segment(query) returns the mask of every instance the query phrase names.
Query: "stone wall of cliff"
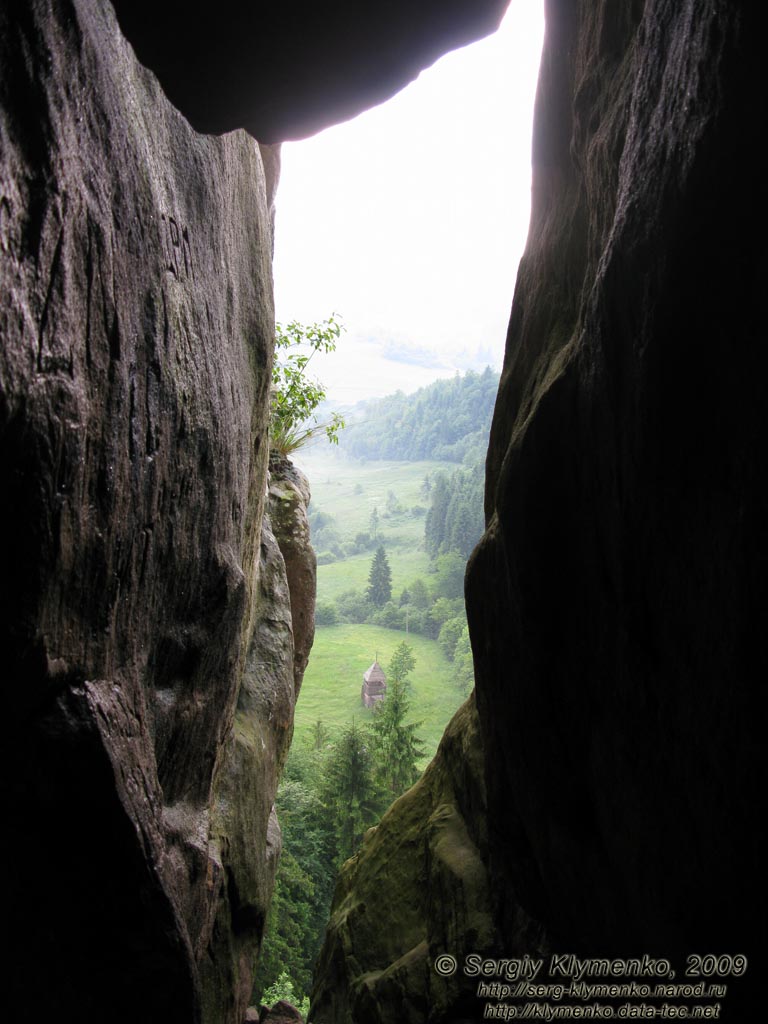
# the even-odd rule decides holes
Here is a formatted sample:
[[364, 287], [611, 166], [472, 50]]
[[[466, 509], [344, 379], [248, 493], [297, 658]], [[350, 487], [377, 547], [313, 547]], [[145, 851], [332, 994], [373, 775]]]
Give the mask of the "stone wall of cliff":
[[[213, 14], [204, 4], [118, 3], [123, 28], [162, 81], [140, 64], [123, 38], [111, 5], [90, 0], [9, 0], [0, 7], [0, 466], [6, 513], [0, 553], [0, 624], [5, 702], [0, 784], [8, 839], [0, 856], [8, 890], [2, 917], [14, 948], [0, 993], [3, 1017], [37, 1021], [43, 1011], [60, 1020], [241, 1024], [281, 846], [272, 803], [313, 634], [314, 558], [308, 543], [306, 481], [288, 465], [267, 467], [267, 414], [274, 324], [271, 273], [273, 195], [279, 171], [279, 147], [265, 144], [351, 114], [395, 91], [444, 50], [492, 30], [503, 9], [502, 0], [425, 5], [416, 13], [408, 3], [317, 7], [227, 3]], [[183, 115], [215, 132], [245, 124], [261, 141], [238, 132], [220, 139], [196, 135]]]
[[[272, 808], [278, 774], [292, 731], [293, 705], [311, 640], [311, 597], [304, 598], [296, 666], [286, 564], [263, 513], [267, 483], [267, 416], [273, 325], [269, 197], [259, 147], [243, 132], [219, 140], [195, 134], [122, 39], [109, 5], [82, 0], [4, 3], [0, 15], [0, 464], [5, 510], [0, 577], [4, 697], [0, 781], [7, 839], [2, 848], [3, 922], [14, 949], [0, 989], [0, 1014], [9, 1021], [39, 1020], [44, 1010], [58, 1020], [241, 1023], [273, 883], [280, 840]], [[296, 548], [301, 531], [291, 530], [285, 541]]]
[[[469, 566], [467, 600], [477, 677], [477, 701], [459, 713], [425, 779], [395, 805], [342, 876], [313, 1001], [318, 1021], [467, 1020], [475, 1016], [469, 987], [435, 977], [434, 955], [486, 949], [508, 957], [547, 948], [588, 955], [746, 952], [758, 966], [766, 920], [758, 821], [763, 783], [758, 687], [767, 670], [763, 636], [768, 570], [762, 285], [765, 161], [757, 132], [765, 105], [762, 7], [714, 0], [550, 0], [535, 123], [530, 241], [518, 276], [488, 461], [487, 532]], [[218, 139], [196, 135], [122, 39], [109, 4], [88, 0], [7, 0], [0, 8], [0, 471], [6, 497], [0, 568], [5, 733], [0, 751], [0, 788], [8, 838], [2, 848], [3, 919], [15, 951], [0, 992], [5, 1018], [130, 1022], [240, 1024], [280, 843], [271, 805], [311, 631], [303, 582], [312, 565], [293, 545], [301, 535], [301, 481], [272, 479], [273, 527], [293, 508], [280, 548], [263, 516], [268, 481], [265, 437], [272, 335], [270, 196], [277, 154], [240, 132]], [[504, 2], [424, 3], [414, 4], [286, 5], [227, 3], [216, 12], [120, 2], [124, 26], [182, 111], [211, 131], [246, 124], [266, 142], [311, 130], [385, 97], [444, 49], [492, 29]], [[754, 1020], [759, 968], [730, 987], [722, 1019]]]
[[168, 95], [199, 131], [220, 132], [243, 127], [265, 144], [303, 137], [387, 100], [445, 52], [485, 36], [497, 28], [509, 0], [365, 0], [291, 0], [291, 4], [277, 4], [268, 0], [220, 0], [214, 9], [206, 0], [186, 0], [182, 8], [171, 0], [113, 0], [121, 26], [141, 61], [154, 70]]
[[[761, 634], [767, 603], [766, 481], [762, 449], [768, 433], [768, 408], [761, 395], [768, 360], [761, 300], [767, 258], [762, 240], [765, 158], [753, 152], [751, 120], [767, 99], [759, 51], [765, 17], [758, 8], [709, 0], [693, 3], [647, 0], [643, 3], [550, 3], [533, 141], [533, 206], [529, 242], [518, 277], [487, 465], [487, 532], [468, 569], [467, 602], [476, 661], [478, 708], [486, 751], [492, 870], [504, 936], [518, 900], [546, 925], [561, 949], [671, 956], [681, 967], [687, 954], [711, 948], [757, 954], [765, 938], [765, 907], [753, 797], [764, 779], [758, 723], [759, 681], [766, 673], [766, 649]], [[755, 974], [731, 985], [723, 1012], [743, 1021], [757, 981]]]

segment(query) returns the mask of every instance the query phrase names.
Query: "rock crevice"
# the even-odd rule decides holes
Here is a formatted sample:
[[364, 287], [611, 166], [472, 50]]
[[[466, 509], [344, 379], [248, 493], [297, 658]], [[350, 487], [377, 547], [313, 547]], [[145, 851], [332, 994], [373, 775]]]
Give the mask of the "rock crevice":
[[[495, 897], [492, 917], [498, 957], [532, 951], [520, 943], [521, 912], [541, 922], [551, 949], [589, 956], [668, 956], [681, 971], [692, 950], [734, 948], [754, 958], [765, 945], [764, 891], [754, 798], [764, 778], [757, 721], [765, 652], [759, 620], [766, 610], [766, 492], [762, 451], [768, 425], [759, 389], [766, 373], [761, 299], [767, 261], [761, 235], [745, 225], [764, 222], [764, 161], [753, 153], [751, 119], [766, 97], [760, 54], [763, 17], [755, 10], [715, 2], [563, 3], [549, 2], [534, 127], [532, 216], [528, 244], [519, 269], [487, 463], [486, 532], [469, 564], [466, 587], [487, 798], [484, 865]], [[332, 921], [315, 998], [319, 1013], [334, 999], [339, 1020], [368, 1020], [354, 996], [370, 971], [395, 970], [363, 928], [349, 919], [347, 975], [328, 958], [340, 944]], [[398, 1000], [426, 1000], [433, 979], [413, 974], [402, 992], [377, 988], [375, 1020], [395, 1016]], [[753, 1019], [759, 998], [754, 975], [729, 986], [722, 1015], [735, 1021]], [[334, 914], [362, 897], [371, 843], [344, 875]], [[396, 889], [383, 885], [365, 901], [368, 915], [406, 913]], [[442, 918], [450, 921], [463, 905], [456, 893], [443, 904]], [[398, 840], [381, 826], [379, 840], [393, 857]], [[414, 930], [423, 935], [428, 912], [420, 905]], [[425, 821], [440, 813], [438, 799], [424, 807]], [[455, 1006], [433, 1019], [465, 1019]]]
[[[759, 961], [766, 921], [758, 802], [763, 780], [758, 687], [765, 675], [766, 529], [763, 285], [765, 159], [753, 140], [766, 97], [761, 5], [641, 0], [549, 3], [533, 139], [533, 203], [529, 242], [519, 270], [487, 465], [487, 531], [469, 565], [466, 588], [478, 697], [458, 714], [423, 782], [397, 802], [342, 875], [314, 997], [317, 1021], [472, 1020], [471, 992], [434, 974], [434, 956], [479, 946], [507, 957], [548, 948], [590, 956], [731, 951]], [[5, 1018], [37, 1021], [42, 995], [59, 1020], [165, 1023], [240, 1024], [280, 848], [272, 800], [311, 639], [311, 558], [305, 546], [304, 484], [290, 474], [271, 481], [272, 525], [263, 516], [268, 483], [267, 422], [273, 335], [271, 216], [278, 152], [239, 131], [219, 139], [195, 134], [121, 36], [111, 5], [90, 0], [5, 0], [0, 9], [0, 474], [8, 499], [0, 556], [0, 622], [6, 730], [0, 750], [0, 788], [9, 838], [1, 852], [5, 926], [18, 953], [0, 993]], [[191, 45], [174, 46], [175, 9], [126, 1], [117, 6], [138, 51], [195, 123], [216, 131], [246, 123], [265, 143], [309, 131], [388, 95], [443, 50], [492, 29], [504, 3], [330, 5], [332, 46], [304, 33], [319, 61], [285, 56], [295, 32], [294, 7], [232, 4], [275, 53], [261, 65], [243, 31], [235, 54], [213, 39], [207, 77], [200, 47], [212, 19], [178, 23]], [[758, 971], [730, 985], [725, 1010], [735, 1021], [756, 1019]]]

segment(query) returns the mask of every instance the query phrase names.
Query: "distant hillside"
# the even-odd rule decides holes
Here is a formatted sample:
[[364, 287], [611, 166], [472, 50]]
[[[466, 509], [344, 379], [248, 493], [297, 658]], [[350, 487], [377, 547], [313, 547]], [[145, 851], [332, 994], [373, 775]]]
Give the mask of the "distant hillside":
[[500, 375], [487, 368], [480, 374], [469, 370], [464, 375], [438, 381], [409, 395], [400, 392], [366, 404], [363, 419], [349, 424], [339, 437], [342, 450], [355, 457], [376, 460], [443, 460], [461, 463], [479, 461], [484, 457]]

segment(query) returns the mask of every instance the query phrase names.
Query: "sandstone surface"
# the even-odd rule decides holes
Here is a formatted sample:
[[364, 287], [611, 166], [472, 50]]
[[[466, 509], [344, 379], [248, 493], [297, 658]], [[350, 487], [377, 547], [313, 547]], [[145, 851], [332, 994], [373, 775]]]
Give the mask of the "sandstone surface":
[[[487, 532], [468, 569], [467, 604], [476, 663], [478, 708], [487, 761], [491, 861], [501, 934], [508, 936], [518, 900], [545, 925], [559, 949], [594, 955], [669, 956], [681, 972], [690, 953], [717, 948], [758, 955], [765, 942], [765, 893], [754, 801], [765, 780], [758, 706], [767, 661], [763, 634], [768, 546], [764, 444], [768, 434], [768, 406], [761, 395], [768, 356], [761, 296], [766, 273], [764, 157], [752, 155], [751, 118], [767, 101], [760, 51], [765, 15], [742, 4], [649, 2], [549, 4], [533, 148], [533, 207], [528, 245], [518, 276], [487, 466]], [[730, 983], [722, 1014], [733, 1021], [752, 1019], [758, 979], [754, 974]]]
[[[536, 106], [533, 151], [533, 206], [528, 244], [518, 275], [487, 465], [487, 530], [469, 565], [466, 588], [486, 786], [484, 863], [488, 871], [497, 956], [534, 952], [520, 943], [520, 910], [541, 923], [551, 949], [586, 956], [669, 956], [681, 975], [692, 951], [737, 949], [757, 963], [765, 946], [765, 890], [759, 816], [765, 779], [760, 704], [767, 659], [762, 626], [768, 607], [765, 459], [768, 407], [762, 395], [767, 355], [762, 295], [766, 273], [764, 159], [753, 151], [752, 119], [767, 101], [761, 55], [764, 16], [757, 8], [713, 2], [551, 3]], [[377, 981], [401, 971], [403, 948], [388, 948], [349, 908], [365, 907], [366, 921], [407, 920], [415, 937], [426, 934], [429, 918], [422, 899], [395, 874], [400, 828], [384, 827], [421, 793], [423, 821], [439, 806], [417, 787], [399, 803], [342, 876], [314, 997], [318, 1021], [395, 1020], [399, 1010], [432, 1022], [466, 1019], [427, 995], [435, 978], [422, 967], [397, 988]], [[759, 1016], [759, 973], [729, 981], [722, 1018], [739, 1022]], [[452, 922], [463, 904], [457, 893], [442, 902], [441, 919]], [[366, 881], [377, 862], [386, 864], [375, 890]], [[376, 995], [363, 1007], [365, 986]]]
[[111, 1021], [181, 1022], [242, 1020], [272, 884], [280, 836], [272, 811], [277, 773], [290, 736], [295, 685], [289, 595], [282, 555], [262, 519], [267, 475], [266, 423], [273, 333], [270, 214], [260, 150], [244, 132], [217, 139], [196, 135], [122, 39], [109, 5], [85, 0], [4, 3], [0, 12], [0, 471], [6, 500], [0, 575], [5, 726], [0, 781], [7, 833], [1, 864], [9, 888], [2, 915], [15, 952], [0, 994], [4, 1020], [37, 1020], [43, 1007], [58, 1020]]
[[270, 518], [285, 564], [289, 593], [294, 648], [295, 698], [299, 695], [301, 684], [314, 638], [314, 621], [316, 586], [316, 555], [311, 545], [308, 512], [310, 497], [309, 482], [302, 472], [286, 458], [277, 457], [273, 454], [270, 459], [270, 476], [268, 497]]
[[[314, 998], [318, 1020], [466, 1022], [475, 1014], [466, 991], [434, 975], [437, 952], [461, 953], [470, 941], [504, 956], [547, 948], [589, 956], [745, 952], [758, 968], [730, 982], [722, 1020], [759, 1020], [760, 954], [765, 945], [761, 686], [766, 674], [768, 547], [765, 471], [765, 162], [758, 136], [766, 103], [762, 6], [708, 0], [550, 1], [535, 121], [532, 230], [518, 276], [488, 461], [486, 533], [468, 568], [467, 601], [477, 674], [477, 713], [461, 710], [425, 778], [396, 804], [343, 872]], [[271, 205], [278, 155], [240, 132], [217, 140], [196, 135], [122, 39], [110, 6], [92, 0], [7, 0], [0, 8], [0, 471], [6, 500], [0, 559], [0, 624], [5, 706], [0, 782], [7, 837], [1, 855], [4, 923], [15, 953], [0, 991], [1, 1012], [10, 1020], [96, 1020], [231, 1024], [242, 1021], [280, 842], [271, 804], [311, 631], [305, 587], [297, 588], [297, 664], [293, 664], [292, 578], [263, 512], [267, 485], [266, 426], [272, 334]], [[250, 127], [264, 143], [309, 131], [385, 97], [443, 49], [489, 30], [504, 4], [282, 5], [235, 4], [244, 22], [179, 17], [178, 5], [124, 2], [119, 11], [141, 57], [157, 70], [169, 95], [200, 128]], [[272, 482], [277, 510], [292, 507], [284, 548], [301, 533], [300, 484]], [[312, 560], [294, 560], [299, 581]]]

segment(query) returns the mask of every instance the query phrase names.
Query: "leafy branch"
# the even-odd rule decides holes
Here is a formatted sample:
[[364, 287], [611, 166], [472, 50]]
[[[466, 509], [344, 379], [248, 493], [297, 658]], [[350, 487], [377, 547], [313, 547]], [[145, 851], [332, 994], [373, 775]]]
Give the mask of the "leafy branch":
[[330, 443], [337, 444], [339, 431], [345, 426], [344, 419], [337, 413], [332, 414], [330, 421], [319, 424], [314, 410], [326, 399], [326, 390], [320, 382], [307, 376], [307, 365], [318, 352], [333, 353], [344, 328], [338, 316], [335, 312], [325, 321], [309, 325], [293, 321], [285, 325], [277, 324], [275, 337], [276, 359], [273, 367], [270, 432], [270, 447], [272, 451], [284, 456], [296, 450], [323, 432]]

